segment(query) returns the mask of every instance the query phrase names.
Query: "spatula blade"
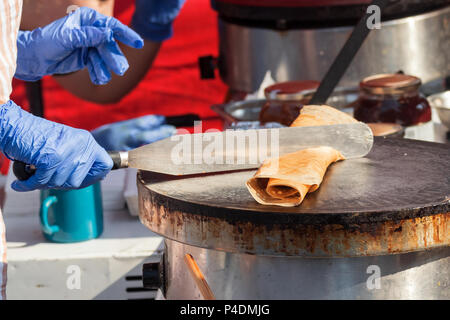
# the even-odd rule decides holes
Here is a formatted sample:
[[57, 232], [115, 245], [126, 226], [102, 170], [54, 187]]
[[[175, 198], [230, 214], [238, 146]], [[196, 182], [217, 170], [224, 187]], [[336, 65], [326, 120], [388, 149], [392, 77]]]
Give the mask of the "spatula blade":
[[325, 126], [279, 128], [273, 129], [241, 130], [229, 130], [222, 132], [212, 132], [200, 134], [180, 135], [174, 136], [130, 151], [128, 155], [128, 166], [143, 170], [173, 175], [185, 175], [240, 170], [258, 168], [266, 158], [272, 158], [307, 148], [319, 146], [329, 146], [339, 151], [348, 159], [363, 157], [370, 152], [373, 144], [373, 135], [371, 130], [365, 123], [354, 123]]

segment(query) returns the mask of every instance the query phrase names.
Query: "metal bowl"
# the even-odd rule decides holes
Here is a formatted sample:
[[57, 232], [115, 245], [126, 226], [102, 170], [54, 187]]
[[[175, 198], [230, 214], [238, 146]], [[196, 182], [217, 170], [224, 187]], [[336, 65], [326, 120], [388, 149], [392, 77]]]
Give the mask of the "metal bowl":
[[[254, 100], [247, 100], [231, 102], [226, 104], [214, 105], [210, 108], [213, 110], [223, 119], [225, 128], [230, 128], [234, 124], [241, 122], [246, 122], [259, 121], [259, 115], [263, 106], [264, 106], [267, 100], [265, 99], [256, 99]], [[337, 88], [327, 101], [327, 104], [350, 114], [353, 115], [353, 106], [358, 98], [358, 88]]]
[[450, 91], [446, 91], [436, 94], [432, 95], [428, 97], [428, 100], [433, 108], [435, 109], [443, 125], [444, 124], [449, 130], [450, 128]]

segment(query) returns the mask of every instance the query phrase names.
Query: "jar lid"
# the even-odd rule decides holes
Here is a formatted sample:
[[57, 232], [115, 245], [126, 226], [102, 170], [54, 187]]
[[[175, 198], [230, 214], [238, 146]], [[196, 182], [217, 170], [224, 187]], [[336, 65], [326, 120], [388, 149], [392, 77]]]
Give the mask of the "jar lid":
[[360, 84], [360, 88], [371, 93], [376, 94], [389, 94], [402, 93], [409, 90], [414, 89], [418, 89], [421, 84], [420, 78], [414, 76], [402, 74], [380, 74], [365, 78]]
[[321, 82], [310, 80], [306, 80], [302, 81], [290, 81], [277, 83], [268, 87], [264, 91], [265, 97], [270, 100], [301, 100], [311, 96], [319, 86]]
[[374, 136], [387, 136], [400, 133], [404, 130], [402, 126], [398, 124], [394, 123], [367, 123], [367, 124], [370, 128], [372, 131]]

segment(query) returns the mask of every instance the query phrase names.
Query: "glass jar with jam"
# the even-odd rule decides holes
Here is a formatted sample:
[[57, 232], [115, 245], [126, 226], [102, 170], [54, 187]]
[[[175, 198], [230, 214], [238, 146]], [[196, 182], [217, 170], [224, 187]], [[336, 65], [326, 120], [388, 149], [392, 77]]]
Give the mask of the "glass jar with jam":
[[365, 78], [360, 84], [360, 90], [359, 97], [354, 112], [354, 116], [357, 120], [369, 123], [381, 122], [386, 123], [396, 123], [405, 126], [409, 126], [431, 121], [431, 108], [426, 98], [418, 92], [422, 81], [418, 78], [410, 75], [400, 74], [382, 74]]
[[259, 119], [262, 125], [269, 122], [277, 122], [282, 124], [288, 126], [297, 118], [303, 105], [309, 101], [320, 83], [316, 81], [289, 81], [275, 84], [265, 88], [264, 93], [267, 100], [260, 113]]

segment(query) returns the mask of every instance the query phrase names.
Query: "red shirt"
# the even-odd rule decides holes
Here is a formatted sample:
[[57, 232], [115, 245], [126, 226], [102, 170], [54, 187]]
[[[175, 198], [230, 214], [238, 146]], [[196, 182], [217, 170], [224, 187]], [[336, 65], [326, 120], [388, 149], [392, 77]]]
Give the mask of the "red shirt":
[[[210, 6], [210, 0], [188, 0], [174, 23], [174, 37], [164, 42], [152, 68], [141, 82], [131, 93], [116, 104], [108, 105], [99, 105], [81, 100], [63, 89], [50, 77], [43, 78], [45, 115], [47, 119], [83, 129], [91, 130], [103, 124], [150, 114], [177, 115], [187, 113], [195, 113], [203, 117], [210, 117], [216, 115], [210, 110], [210, 106], [224, 101], [227, 89], [220, 79], [210, 80], [200, 80], [197, 60], [199, 56], [212, 54], [217, 57], [218, 47], [217, 14]], [[134, 10], [134, 1], [116, 0], [115, 16], [124, 23], [129, 24]], [[18, 104], [25, 108], [29, 106], [25, 93], [23, 83], [15, 79], [12, 99]], [[221, 128], [221, 121], [207, 121], [203, 129], [214, 127]]]

